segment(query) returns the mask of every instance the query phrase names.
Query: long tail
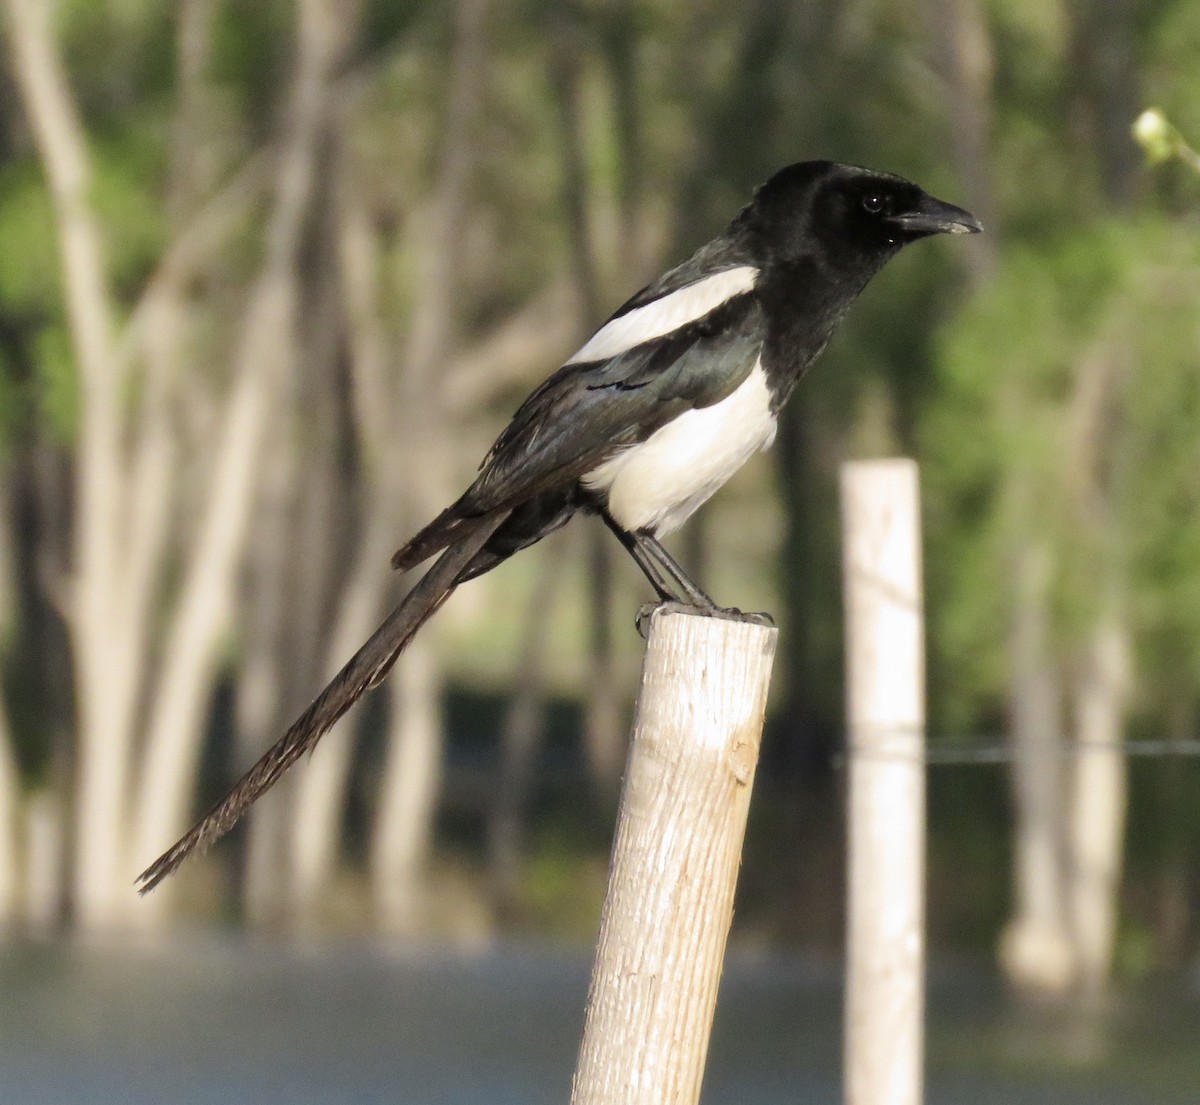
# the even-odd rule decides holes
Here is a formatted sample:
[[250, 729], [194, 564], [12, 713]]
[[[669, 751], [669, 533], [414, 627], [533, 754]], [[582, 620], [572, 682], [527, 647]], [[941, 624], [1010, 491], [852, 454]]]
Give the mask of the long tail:
[[465, 569], [506, 517], [508, 512], [478, 519], [477, 528], [448, 548], [367, 641], [276, 743], [255, 763], [222, 800], [137, 878], [140, 894], [148, 893], [169, 875], [193, 852], [203, 853], [238, 821], [250, 806], [278, 780], [282, 774], [318, 741], [365, 691], [380, 683], [414, 635], [453, 593]]

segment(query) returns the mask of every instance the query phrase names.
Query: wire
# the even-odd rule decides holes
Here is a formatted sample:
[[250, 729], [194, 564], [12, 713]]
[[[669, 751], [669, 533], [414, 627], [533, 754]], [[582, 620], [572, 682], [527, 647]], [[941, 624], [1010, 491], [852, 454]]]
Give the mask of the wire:
[[[1115, 753], [1128, 757], [1200, 757], [1200, 739], [1180, 740], [1151, 739], [1120, 741], [1070, 741], [1056, 740], [1014, 748], [1012, 742], [999, 739], [978, 740], [961, 744], [946, 738], [939, 738], [926, 745], [923, 753], [880, 749], [851, 744], [834, 759], [835, 766], [842, 767], [852, 759], [866, 759], [880, 761], [922, 762], [929, 766], [960, 766], [1010, 764], [1020, 760], [1069, 757], [1098, 753]], [[913, 741], [917, 735], [913, 731], [896, 729], [896, 733]]]

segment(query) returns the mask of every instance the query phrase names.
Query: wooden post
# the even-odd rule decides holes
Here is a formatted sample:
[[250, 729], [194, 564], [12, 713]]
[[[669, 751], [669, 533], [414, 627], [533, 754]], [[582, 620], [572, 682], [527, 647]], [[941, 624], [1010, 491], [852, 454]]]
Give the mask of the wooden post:
[[848, 463], [842, 470], [848, 721], [850, 742], [847, 979], [845, 1005], [845, 1100], [848, 1105], [919, 1105], [923, 1096], [924, 922], [924, 679], [918, 475], [912, 460]]
[[693, 1105], [698, 1101], [727, 935], [777, 636], [776, 629], [738, 621], [656, 610], [651, 620], [633, 737], [623, 786], [608, 890], [603, 910], [583, 1038], [571, 1096], [572, 1105]]

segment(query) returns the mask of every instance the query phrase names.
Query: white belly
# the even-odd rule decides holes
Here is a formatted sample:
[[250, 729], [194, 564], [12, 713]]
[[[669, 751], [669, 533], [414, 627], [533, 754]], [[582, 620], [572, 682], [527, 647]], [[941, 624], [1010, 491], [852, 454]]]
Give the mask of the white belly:
[[771, 397], [761, 365], [757, 364], [748, 377], [729, 397], [707, 408], [691, 410], [651, 435], [646, 441], [625, 450], [586, 475], [582, 481], [589, 489], [607, 492], [607, 509], [615, 521], [627, 531], [648, 530], [659, 536], [674, 531], [739, 469], [754, 452], [769, 447], [775, 437], [776, 421], [770, 410]]

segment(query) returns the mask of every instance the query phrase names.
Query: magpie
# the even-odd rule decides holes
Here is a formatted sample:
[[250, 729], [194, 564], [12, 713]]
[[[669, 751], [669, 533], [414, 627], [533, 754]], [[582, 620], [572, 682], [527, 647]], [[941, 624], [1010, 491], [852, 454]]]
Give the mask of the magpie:
[[659, 598], [712, 614], [740, 615], [717, 606], [660, 544], [661, 537], [674, 531], [754, 454], [773, 443], [779, 411], [868, 281], [906, 244], [938, 233], [978, 233], [982, 226], [970, 212], [935, 198], [899, 176], [827, 161], [809, 161], [785, 167], [763, 184], [723, 233], [627, 301], [574, 355], [523, 402], [484, 459], [471, 487], [397, 551], [391, 563], [402, 572], [438, 557], [378, 629], [290, 728], [205, 816], [138, 878], [142, 894], [156, 886], [192, 852], [206, 850], [369, 689], [380, 683], [413, 636], [459, 586], [563, 526], [577, 511], [599, 515], [646, 575]]

